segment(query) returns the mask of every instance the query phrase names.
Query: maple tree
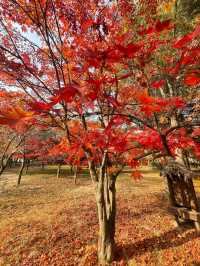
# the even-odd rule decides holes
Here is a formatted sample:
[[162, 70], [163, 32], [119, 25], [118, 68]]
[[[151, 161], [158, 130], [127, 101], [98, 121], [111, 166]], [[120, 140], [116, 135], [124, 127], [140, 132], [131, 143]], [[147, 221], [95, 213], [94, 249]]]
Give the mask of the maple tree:
[[[4, 127], [1, 127], [1, 134], [0, 132], [1, 138], [1, 159], [0, 174], [2, 174], [6, 168], [10, 161], [13, 154], [14, 154], [18, 147], [19, 146], [14, 144], [17, 144], [14, 142], [17, 136], [10, 131], [8, 131], [8, 129]], [[8, 133], [9, 134], [5, 134], [5, 129]], [[21, 140], [19, 143], [20, 144]]]
[[1, 91], [0, 94], [0, 124], [3, 125], [2, 130], [2, 139], [1, 137], [3, 143], [1, 159], [1, 167], [0, 174], [2, 174], [6, 168], [9, 162], [16, 154], [20, 149], [22, 145], [27, 134], [28, 134], [31, 127], [35, 120], [32, 115], [34, 113], [26, 111], [22, 104], [20, 103], [21, 101], [22, 94], [17, 92], [13, 92]]
[[21, 167], [19, 173], [18, 182], [18, 186], [21, 182], [21, 178], [24, 171], [25, 165], [26, 167], [26, 174], [31, 164], [32, 163], [41, 164], [43, 169], [45, 164], [50, 164], [60, 162], [61, 158], [63, 161], [63, 155], [62, 153], [62, 157], [57, 155], [56, 153], [56, 158], [51, 152], [52, 148], [59, 142], [59, 137], [57, 133], [56, 135], [57, 132], [51, 128], [47, 126], [42, 126], [41, 128], [41, 120], [40, 123], [33, 126], [35, 127], [31, 129], [25, 137], [21, 149], [16, 153], [14, 157], [21, 160]]
[[69, 1], [47, 0], [19, 1], [9, 0], [1, 2], [0, 9], [2, 16], [0, 23], [0, 58], [0, 74], [3, 84], [16, 88], [24, 93], [22, 104], [27, 107], [23, 110], [20, 104], [10, 107], [8, 111], [1, 111], [0, 123], [22, 130], [24, 124], [38, 124], [35, 117], [39, 116], [44, 121], [44, 125], [63, 131], [65, 135], [55, 147], [45, 147], [44, 151], [49, 148], [50, 155], [64, 156], [68, 163], [78, 166], [88, 164], [91, 179], [95, 186], [100, 230], [98, 249], [99, 261], [103, 264], [110, 262], [114, 255], [115, 217], [116, 213], [115, 184], [118, 176], [125, 166], [133, 167], [133, 177], [139, 178], [140, 174], [136, 169], [142, 160], [148, 156], [153, 160], [161, 158], [160, 163], [167, 162], [169, 158], [176, 158], [180, 149], [183, 155], [190, 151], [198, 158], [200, 150], [199, 143], [192, 137], [198, 132], [192, 134], [185, 129], [199, 125], [191, 121], [185, 121], [181, 113], [186, 105], [186, 100], [189, 95], [187, 86], [197, 86], [200, 80], [195, 58], [198, 58], [199, 47], [189, 47], [189, 42], [196, 40], [200, 34], [199, 25], [190, 33], [178, 39], [171, 35], [174, 29], [174, 23], [170, 20], [149, 20], [147, 24], [136, 24], [137, 28], [132, 26], [135, 19], [133, 6], [126, 0], [116, 1]]

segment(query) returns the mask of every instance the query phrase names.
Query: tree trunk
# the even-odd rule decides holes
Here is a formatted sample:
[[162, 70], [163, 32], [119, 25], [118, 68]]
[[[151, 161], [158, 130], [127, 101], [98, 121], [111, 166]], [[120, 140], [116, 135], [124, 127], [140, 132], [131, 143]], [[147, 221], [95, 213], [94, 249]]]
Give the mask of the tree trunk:
[[11, 168], [12, 168], [12, 159], [9, 159], [8, 163], [8, 167]]
[[58, 164], [57, 171], [57, 178], [61, 177], [60, 176], [61, 164]]
[[41, 166], [42, 172], [45, 168], [45, 164], [43, 163], [41, 163]]
[[75, 166], [74, 169], [74, 182], [75, 186], [77, 183], [78, 169], [79, 171], [78, 166]]
[[73, 172], [73, 165], [70, 165], [70, 173], [72, 176]]
[[99, 177], [99, 181], [97, 184], [97, 188], [96, 195], [97, 205], [99, 224], [99, 229], [98, 252], [98, 257], [100, 265], [107, 265], [114, 259], [115, 240], [114, 238], [115, 234], [115, 227], [116, 205], [116, 197], [115, 180], [111, 180], [113, 179], [105, 173]]
[[18, 177], [17, 185], [20, 185], [21, 181], [21, 179], [25, 165], [25, 159], [23, 158], [21, 165], [21, 166]]
[[3, 167], [2, 165], [0, 168], [0, 177], [2, 175], [5, 169], [4, 165]]
[[0, 167], [0, 176], [1, 176], [7, 167], [8, 165], [9, 158], [8, 158], [6, 159], [2, 162], [2, 163]]
[[27, 174], [29, 169], [30, 163], [30, 162], [31, 161], [27, 160], [26, 165], [26, 170], [25, 174]]

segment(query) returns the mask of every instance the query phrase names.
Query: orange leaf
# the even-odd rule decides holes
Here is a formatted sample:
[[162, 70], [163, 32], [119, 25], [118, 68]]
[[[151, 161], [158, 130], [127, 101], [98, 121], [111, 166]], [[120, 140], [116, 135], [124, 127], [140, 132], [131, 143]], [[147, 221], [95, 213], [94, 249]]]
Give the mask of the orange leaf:
[[135, 180], [141, 180], [142, 179], [142, 175], [140, 171], [136, 170], [134, 171], [133, 171], [131, 175], [134, 179]]
[[200, 76], [197, 76], [197, 74], [193, 73], [190, 74], [185, 77], [184, 83], [189, 86], [195, 86], [199, 84], [200, 82]]

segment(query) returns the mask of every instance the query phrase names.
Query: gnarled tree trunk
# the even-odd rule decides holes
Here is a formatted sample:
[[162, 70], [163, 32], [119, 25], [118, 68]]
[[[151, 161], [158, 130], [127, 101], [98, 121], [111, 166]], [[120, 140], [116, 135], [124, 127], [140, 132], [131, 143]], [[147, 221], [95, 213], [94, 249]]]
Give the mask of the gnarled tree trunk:
[[99, 225], [98, 251], [98, 260], [101, 265], [106, 265], [113, 261], [115, 253], [115, 229], [116, 207], [116, 188], [115, 186], [117, 177], [123, 168], [123, 167], [117, 172], [112, 174], [108, 174], [107, 169], [108, 171], [108, 155], [106, 151], [105, 151], [99, 171], [97, 171], [96, 167], [93, 160], [90, 160], [90, 156], [86, 153], [88, 160], [88, 164], [91, 178], [96, 189], [96, 198], [98, 215]]
[[116, 197], [115, 180], [112, 180], [110, 176], [105, 173], [99, 177], [99, 181], [97, 185], [96, 197], [97, 203], [98, 214], [99, 224], [99, 228], [98, 251], [98, 260], [101, 265], [106, 265], [110, 263], [113, 259], [114, 255], [115, 243], [115, 227], [116, 205]]

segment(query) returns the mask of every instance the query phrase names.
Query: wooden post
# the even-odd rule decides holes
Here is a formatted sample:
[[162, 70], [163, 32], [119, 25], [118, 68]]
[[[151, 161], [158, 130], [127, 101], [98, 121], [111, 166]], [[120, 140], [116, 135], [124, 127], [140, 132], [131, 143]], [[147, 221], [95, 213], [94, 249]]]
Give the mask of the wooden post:
[[[192, 179], [189, 179], [188, 182], [188, 192], [190, 200], [191, 208], [197, 211], [198, 213], [200, 209], [198, 201], [196, 195]], [[194, 221], [194, 224], [197, 231], [200, 232], [200, 222], [198, 221]]]
[[[192, 179], [193, 175], [194, 176], [192, 172], [181, 165], [177, 163], [172, 164], [167, 166], [164, 171], [164, 175], [167, 179], [168, 187], [170, 196], [170, 200], [177, 225], [179, 225], [183, 222], [187, 222], [190, 221], [194, 222], [197, 231], [200, 232], [200, 207], [196, 195]], [[179, 198], [179, 191], [181, 196]]]
[[[175, 195], [173, 180], [172, 180], [171, 176], [167, 175], [167, 180], [169, 192], [169, 197], [171, 205], [174, 207], [178, 206]], [[180, 225], [182, 221], [181, 222], [180, 218], [176, 213], [175, 216], [175, 220], [176, 226], [179, 226]]]
[[177, 206], [177, 204], [174, 192], [173, 186], [173, 182], [171, 178], [172, 177], [167, 176], [167, 180], [169, 192], [170, 200], [172, 206]]

